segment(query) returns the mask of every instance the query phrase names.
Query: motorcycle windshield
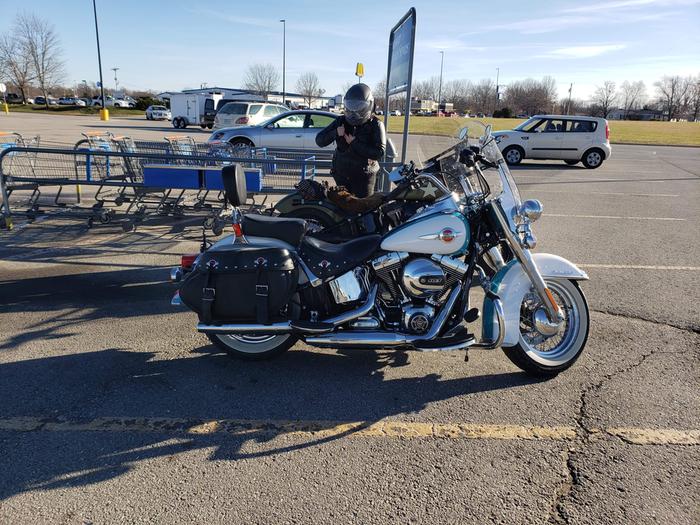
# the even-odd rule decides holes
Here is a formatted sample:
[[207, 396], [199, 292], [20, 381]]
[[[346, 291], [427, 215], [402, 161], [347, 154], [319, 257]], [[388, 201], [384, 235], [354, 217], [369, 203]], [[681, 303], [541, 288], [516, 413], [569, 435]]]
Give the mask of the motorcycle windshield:
[[478, 121], [470, 121], [466, 134], [470, 145], [475, 145], [480, 147], [483, 158], [497, 167], [495, 168], [488, 168], [484, 167], [484, 174], [490, 186], [490, 198], [494, 199], [499, 198], [506, 199], [510, 197], [513, 201], [514, 206], [521, 204], [521, 198], [516, 184], [505, 160], [502, 155], [494, 137], [491, 134], [491, 126]]

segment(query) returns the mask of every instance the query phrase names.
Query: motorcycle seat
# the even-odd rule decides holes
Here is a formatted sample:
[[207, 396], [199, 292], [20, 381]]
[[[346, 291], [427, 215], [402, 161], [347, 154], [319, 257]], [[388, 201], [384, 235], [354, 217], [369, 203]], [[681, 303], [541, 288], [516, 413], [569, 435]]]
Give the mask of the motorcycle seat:
[[243, 216], [241, 225], [244, 235], [279, 239], [295, 247], [298, 247], [306, 231], [306, 221], [298, 218], [286, 218], [276, 217], [254, 214], [247, 214]]
[[314, 274], [321, 278], [325, 278], [342, 274], [365, 262], [380, 246], [382, 237], [378, 235], [367, 235], [345, 242], [336, 244], [323, 241], [313, 237], [306, 237], [302, 240], [299, 252], [299, 256]]

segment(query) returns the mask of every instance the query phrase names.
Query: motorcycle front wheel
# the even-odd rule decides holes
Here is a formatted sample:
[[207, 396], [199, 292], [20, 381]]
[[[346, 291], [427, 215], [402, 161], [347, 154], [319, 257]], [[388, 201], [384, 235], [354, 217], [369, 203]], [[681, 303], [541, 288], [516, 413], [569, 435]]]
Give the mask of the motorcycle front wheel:
[[503, 347], [506, 356], [517, 366], [529, 374], [538, 377], [553, 377], [572, 366], [581, 354], [586, 344], [589, 331], [589, 309], [583, 292], [575, 281], [555, 279], [544, 279], [564, 314], [564, 321], [558, 332], [548, 337], [543, 335], [536, 329], [535, 312], [543, 308], [541, 301], [534, 292], [527, 294], [522, 301], [520, 313], [520, 335], [518, 344], [510, 347]]

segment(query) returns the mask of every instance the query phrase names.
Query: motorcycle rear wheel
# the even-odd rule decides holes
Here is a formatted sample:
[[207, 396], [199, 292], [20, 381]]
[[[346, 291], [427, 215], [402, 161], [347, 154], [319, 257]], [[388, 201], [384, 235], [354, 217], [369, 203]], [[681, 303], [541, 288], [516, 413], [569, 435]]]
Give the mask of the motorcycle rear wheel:
[[532, 297], [526, 296], [521, 307], [520, 335], [518, 344], [503, 348], [504, 353], [514, 364], [530, 375], [542, 378], [551, 378], [572, 366], [584, 350], [589, 332], [589, 309], [583, 292], [575, 281], [555, 279], [546, 279], [547, 286], [552, 292], [565, 315], [564, 325], [557, 334], [549, 338], [539, 335], [532, 325], [530, 313], [539, 308], [537, 304], [531, 304]]
[[260, 335], [248, 334], [244, 335], [224, 334], [207, 334], [212, 343], [229, 354], [230, 356], [240, 360], [255, 361], [270, 359], [282, 354], [290, 348], [297, 342], [297, 338], [291, 334], [271, 335]]

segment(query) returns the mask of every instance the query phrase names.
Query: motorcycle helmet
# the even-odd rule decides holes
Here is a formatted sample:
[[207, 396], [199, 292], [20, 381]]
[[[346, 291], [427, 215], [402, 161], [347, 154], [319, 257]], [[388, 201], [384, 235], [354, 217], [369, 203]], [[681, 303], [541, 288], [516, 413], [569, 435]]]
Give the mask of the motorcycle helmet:
[[350, 87], [345, 95], [344, 101], [345, 111], [345, 119], [351, 126], [358, 126], [363, 124], [370, 119], [374, 106], [374, 99], [371, 90], [366, 84], [359, 83]]

